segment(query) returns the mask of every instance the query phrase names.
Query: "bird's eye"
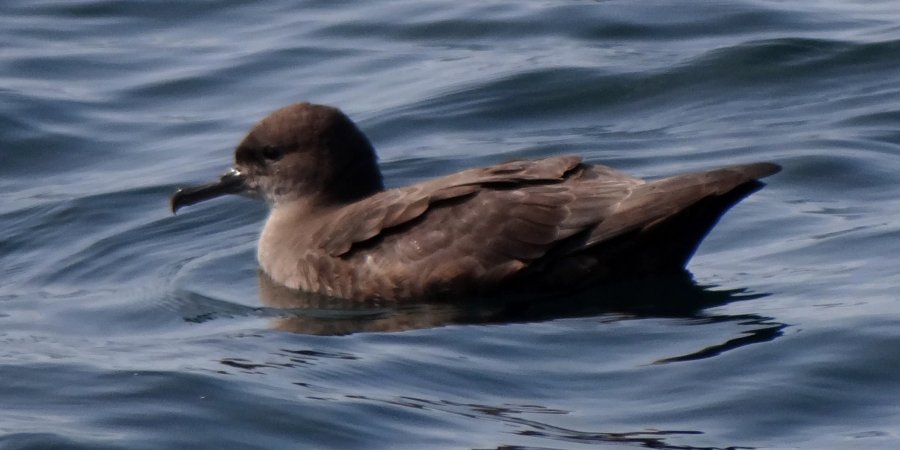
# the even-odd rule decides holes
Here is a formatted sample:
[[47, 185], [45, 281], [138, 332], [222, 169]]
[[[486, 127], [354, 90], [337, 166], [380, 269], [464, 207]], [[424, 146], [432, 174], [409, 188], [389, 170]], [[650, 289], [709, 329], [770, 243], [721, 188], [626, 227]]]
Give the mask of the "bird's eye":
[[266, 146], [262, 148], [262, 154], [264, 158], [271, 161], [275, 161], [279, 160], [283, 157], [284, 153], [282, 148], [274, 146]]

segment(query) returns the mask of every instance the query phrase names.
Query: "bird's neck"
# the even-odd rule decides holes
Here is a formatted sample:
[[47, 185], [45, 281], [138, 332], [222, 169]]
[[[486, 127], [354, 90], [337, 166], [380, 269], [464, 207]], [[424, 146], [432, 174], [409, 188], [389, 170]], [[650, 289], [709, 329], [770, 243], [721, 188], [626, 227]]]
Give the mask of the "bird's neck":
[[339, 168], [320, 195], [326, 204], [345, 204], [354, 202], [373, 195], [384, 190], [381, 173], [374, 156], [362, 158], [356, 158]]

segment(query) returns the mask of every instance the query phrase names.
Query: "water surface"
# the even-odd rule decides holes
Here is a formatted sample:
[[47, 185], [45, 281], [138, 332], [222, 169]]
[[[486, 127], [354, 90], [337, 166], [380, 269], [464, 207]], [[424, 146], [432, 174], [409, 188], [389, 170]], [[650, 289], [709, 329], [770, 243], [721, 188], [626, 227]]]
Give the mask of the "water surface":
[[[894, 448], [900, 445], [900, 304], [897, 300], [900, 231], [900, 11], [894, 2], [719, 1], [715, 2], [400, 2], [250, 1], [160, 2], [12, 0], [0, 8], [0, 304], [0, 447], [11, 448], [834, 448]], [[725, 217], [689, 265], [694, 278], [605, 288], [541, 305], [349, 304], [333, 301], [293, 302], [258, 278], [254, 244], [265, 215], [265, 206], [238, 197], [205, 203], [172, 217], [166, 200], [177, 186], [213, 179], [230, 165], [232, 149], [252, 124], [274, 109], [302, 99], [339, 106], [358, 122], [378, 148], [387, 184], [395, 186], [507, 159], [572, 153], [648, 178], [758, 159], [779, 162], [785, 170]]]

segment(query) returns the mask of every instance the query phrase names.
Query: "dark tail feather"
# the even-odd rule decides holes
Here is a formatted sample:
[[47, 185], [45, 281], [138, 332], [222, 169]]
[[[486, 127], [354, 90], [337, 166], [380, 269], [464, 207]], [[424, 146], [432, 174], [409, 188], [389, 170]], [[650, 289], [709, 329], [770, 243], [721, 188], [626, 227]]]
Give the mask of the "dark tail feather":
[[[728, 167], [711, 171], [676, 176], [648, 183], [637, 188], [630, 199], [625, 201], [617, 214], [607, 223], [602, 223], [591, 235], [588, 241], [591, 248], [585, 250], [596, 255], [603, 255], [608, 264], [612, 264], [636, 275], [652, 274], [682, 270], [705, 237], [727, 211], [738, 202], [764, 186], [758, 179], [779, 172], [780, 166], [770, 163], [756, 163]], [[628, 276], [627, 272], [617, 276]]]
[[645, 228], [641, 233], [646, 246], [650, 247], [646, 250], [656, 253], [662, 269], [676, 270], [684, 268], [703, 240], [726, 212], [743, 199], [765, 186], [762, 182], [753, 180], [742, 183], [721, 195], [714, 195], [706, 197], [677, 213]]
[[766, 185], [757, 179], [777, 173], [781, 169], [778, 165], [770, 163], [756, 163], [728, 167], [699, 174], [678, 176], [659, 181], [659, 183], [680, 183], [685, 179], [689, 185], [699, 181], [703, 195], [680, 204], [675, 213], [647, 225], [642, 230], [643, 240], [647, 240], [651, 247], [661, 251], [660, 262], [674, 269], [683, 269], [703, 240], [728, 210], [743, 199]]
[[635, 187], [633, 192], [620, 206], [616, 212], [587, 234], [570, 237], [571, 242], [546, 255], [543, 264], [535, 264], [533, 273], [541, 273], [540, 277], [530, 282], [539, 286], [576, 286], [593, 283], [615, 281], [684, 273], [684, 267], [707, 235], [724, 213], [741, 200], [764, 186], [758, 179], [778, 172], [781, 167], [770, 163], [758, 163], [723, 168], [705, 172], [682, 175], [651, 182]]
[[[737, 197], [726, 195], [734, 190], [738, 190], [743, 184], [756, 182], [757, 179], [776, 173], [780, 170], [780, 166], [770, 163], [756, 163], [728, 167], [705, 172], [680, 175], [651, 182], [635, 187], [632, 193], [619, 206], [614, 214], [599, 224], [590, 234], [584, 247], [588, 247], [631, 232], [656, 226], [658, 222], [665, 222], [697, 203], [712, 197], [727, 197], [721, 201], [733, 201], [726, 206], [715, 204], [710, 206], [718, 206], [718, 215], [724, 213], [730, 206], [758, 188]], [[714, 220], [709, 226], [715, 225]]]

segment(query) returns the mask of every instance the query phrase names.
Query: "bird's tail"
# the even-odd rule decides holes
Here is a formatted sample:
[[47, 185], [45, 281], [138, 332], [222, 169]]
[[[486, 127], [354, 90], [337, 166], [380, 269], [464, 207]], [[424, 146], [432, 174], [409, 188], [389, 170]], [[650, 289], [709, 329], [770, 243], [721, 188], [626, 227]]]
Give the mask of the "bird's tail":
[[[702, 241], [724, 213], [741, 200], [764, 186], [758, 179], [777, 173], [781, 167], [772, 163], [755, 163], [727, 167], [705, 172], [680, 175], [646, 183], [635, 188], [633, 193], [624, 201], [610, 221], [624, 221], [628, 223], [602, 223], [589, 236], [588, 243], [617, 249], [625, 260], [631, 255], [644, 260], [635, 263], [635, 267], [644, 267], [649, 272], [683, 269]], [[617, 230], [621, 236], [609, 236], [611, 230]]]

